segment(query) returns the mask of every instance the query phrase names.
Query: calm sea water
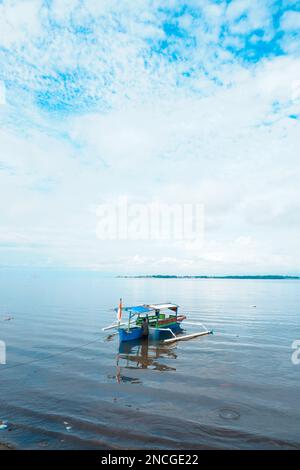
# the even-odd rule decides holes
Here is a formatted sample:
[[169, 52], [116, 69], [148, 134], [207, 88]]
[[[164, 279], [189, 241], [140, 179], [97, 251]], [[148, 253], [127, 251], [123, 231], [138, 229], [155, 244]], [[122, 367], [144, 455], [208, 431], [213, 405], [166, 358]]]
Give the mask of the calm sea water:
[[[300, 448], [300, 366], [291, 364], [292, 342], [300, 337], [299, 307], [300, 303], [300, 281], [144, 279], [117, 279], [92, 276], [9, 274], [3, 272], [0, 276], [0, 339], [7, 344], [7, 365], [0, 365], [0, 420], [7, 421], [8, 428], [0, 431], [0, 441], [12, 444], [20, 448], [50, 449], [139, 448], [163, 449], [206, 448], [270, 449]], [[100, 331], [116, 317], [112, 310], [121, 295], [126, 304], [176, 302], [189, 319], [201, 321], [214, 330], [214, 335], [166, 346], [155, 343], [126, 345], [120, 349], [117, 336]], [[189, 325], [187, 332], [197, 331], [197, 327]]]

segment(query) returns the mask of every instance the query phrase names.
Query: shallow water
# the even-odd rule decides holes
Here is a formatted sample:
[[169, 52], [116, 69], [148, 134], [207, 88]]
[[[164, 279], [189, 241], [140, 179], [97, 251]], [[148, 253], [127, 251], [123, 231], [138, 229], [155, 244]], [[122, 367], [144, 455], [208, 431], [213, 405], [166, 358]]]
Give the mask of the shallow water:
[[[95, 275], [80, 275], [10, 274], [2, 272], [0, 276], [0, 339], [7, 345], [7, 365], [0, 365], [0, 420], [7, 420], [8, 428], [0, 431], [0, 442], [10, 443], [20, 448], [72, 449], [141, 448], [170, 449], [197, 448], [300, 448], [300, 367], [292, 364], [292, 342], [300, 337], [299, 305], [300, 301], [299, 280], [203, 280], [181, 279], [124, 279], [102, 278]], [[119, 348], [118, 338], [110, 332], [104, 333], [100, 330], [113, 321], [115, 314], [112, 310], [121, 295], [126, 304], [176, 302], [189, 320], [201, 321], [214, 330], [214, 335], [169, 345], [154, 343], [128, 343]], [[197, 327], [188, 325], [187, 333], [197, 332]]]

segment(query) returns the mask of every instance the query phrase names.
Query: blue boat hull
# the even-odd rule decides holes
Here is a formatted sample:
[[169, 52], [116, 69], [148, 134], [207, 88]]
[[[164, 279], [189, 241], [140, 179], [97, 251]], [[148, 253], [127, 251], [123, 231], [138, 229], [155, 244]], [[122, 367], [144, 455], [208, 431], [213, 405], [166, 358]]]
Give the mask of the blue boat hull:
[[118, 331], [119, 331], [119, 337], [121, 342], [130, 341], [142, 338], [142, 328], [138, 327], [134, 327], [136, 328], [132, 328], [129, 330], [120, 328]]
[[[141, 327], [134, 327], [129, 330], [121, 328], [117, 331], [119, 331], [119, 337], [121, 342], [124, 342], [131, 341], [143, 338], [142, 329]], [[151, 329], [149, 332], [149, 337], [150, 337], [155, 340], [158, 340], [166, 338], [171, 336], [171, 332], [158, 329]], [[168, 327], [170, 329], [175, 333], [178, 332], [182, 331], [180, 324], [176, 324]]]

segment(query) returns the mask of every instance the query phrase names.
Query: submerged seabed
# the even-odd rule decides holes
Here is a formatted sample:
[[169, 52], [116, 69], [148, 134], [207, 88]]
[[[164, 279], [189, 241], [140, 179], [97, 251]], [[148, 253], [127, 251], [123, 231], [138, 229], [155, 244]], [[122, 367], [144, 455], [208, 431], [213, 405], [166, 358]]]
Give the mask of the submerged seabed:
[[[299, 374], [300, 367], [292, 364], [292, 341], [300, 339], [299, 304], [300, 299], [299, 280], [216, 280], [170, 279], [113, 279], [84, 276], [29, 274], [0, 276], [0, 339], [7, 345], [7, 365], [0, 365], [0, 420], [7, 421], [7, 429], [0, 431], [0, 441], [22, 448], [51, 449], [165, 448], [180, 449], [202, 448], [275, 449], [300, 448]], [[120, 348], [117, 336], [102, 332], [101, 328], [111, 322], [115, 314], [110, 308], [116, 305], [121, 295], [127, 304], [168, 301], [177, 302], [189, 319], [202, 321], [215, 331], [214, 335], [176, 344], [166, 345], [150, 342], [127, 343]], [[197, 331], [197, 327], [189, 326], [188, 332]]]

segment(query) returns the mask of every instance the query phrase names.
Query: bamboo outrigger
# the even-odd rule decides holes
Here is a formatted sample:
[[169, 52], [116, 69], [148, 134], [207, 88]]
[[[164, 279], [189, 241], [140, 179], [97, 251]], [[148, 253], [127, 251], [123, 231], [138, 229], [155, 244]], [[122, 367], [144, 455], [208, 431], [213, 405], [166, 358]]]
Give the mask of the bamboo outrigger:
[[[173, 303], [155, 304], [146, 304], [128, 307], [123, 307], [122, 302], [121, 298], [119, 305], [115, 310], [118, 312], [118, 322], [102, 329], [105, 331], [112, 329], [117, 329], [121, 343], [122, 342], [140, 339], [148, 336], [156, 340], [162, 340], [166, 343], [187, 340], [205, 335], [212, 334], [212, 330], [208, 330], [202, 323], [193, 323], [185, 322], [185, 324], [190, 324], [200, 326], [204, 329], [202, 331], [186, 335], [182, 335], [183, 331], [182, 322], [187, 319], [185, 315], [178, 315], [179, 306]], [[121, 322], [123, 311], [128, 314], [128, 322]]]

